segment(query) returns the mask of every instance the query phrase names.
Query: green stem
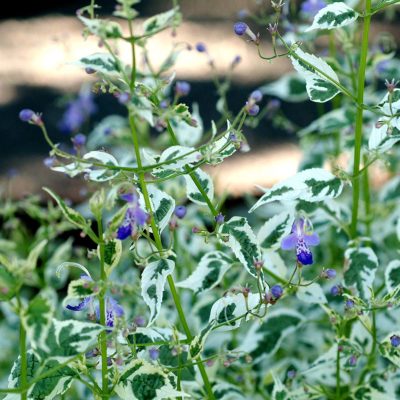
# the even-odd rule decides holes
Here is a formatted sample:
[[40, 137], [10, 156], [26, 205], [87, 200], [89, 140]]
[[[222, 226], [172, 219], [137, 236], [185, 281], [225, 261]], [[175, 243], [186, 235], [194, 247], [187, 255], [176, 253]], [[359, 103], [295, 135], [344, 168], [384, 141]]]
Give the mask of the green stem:
[[[364, 20], [361, 51], [360, 56], [357, 93], [357, 109], [355, 131], [354, 160], [353, 171], [353, 176], [355, 176], [359, 173], [361, 156], [362, 135], [363, 121], [363, 110], [362, 106], [364, 97], [365, 77], [368, 49], [368, 41], [371, 16], [369, 15], [371, 8], [371, 0], [366, 0], [365, 8], [365, 12], [367, 15]], [[357, 237], [357, 228], [359, 204], [360, 186], [360, 180], [356, 178], [353, 182], [353, 197], [352, 208], [351, 231], [352, 237]]]
[[[20, 387], [23, 388], [27, 387], [27, 356], [26, 335], [26, 331], [22, 322], [20, 319], [19, 345], [20, 345], [21, 368]], [[27, 400], [27, 391], [21, 391], [21, 400]], [[18, 299], [19, 308], [21, 312], [21, 302], [19, 298]]]
[[341, 395], [341, 377], [340, 358], [339, 343], [338, 341], [338, 345], [336, 357], [336, 400], [339, 400]]
[[[107, 275], [105, 269], [105, 250], [103, 236], [103, 227], [101, 217], [99, 217], [97, 221], [98, 225], [99, 247], [101, 275], [101, 279], [104, 285], [100, 291], [99, 296], [99, 302], [100, 324], [106, 327], [106, 302], [105, 295], [106, 289]], [[107, 333], [104, 329], [99, 335], [101, 355], [101, 364], [102, 386], [102, 399], [109, 399], [108, 388], [108, 377], [107, 354]]]
[[[144, 177], [144, 173], [140, 172], [138, 176], [146, 208], [150, 215], [150, 223], [157, 249], [161, 255], [163, 252], [163, 247], [161, 238], [152, 210], [150, 199]], [[170, 289], [181, 324], [189, 342], [193, 339], [192, 335], [185, 316], [179, 296], [175, 286], [174, 281], [171, 275], [168, 275], [167, 279]], [[130, 113], [129, 119], [137, 163], [140, 170], [142, 169], [142, 164], [139, 143], [134, 118]], [[210, 382], [205, 369], [201, 362], [198, 367], [203, 380], [206, 391], [210, 400], [214, 400], [215, 399]]]
[[[201, 194], [203, 198], [207, 204], [210, 210], [214, 217], [218, 216], [218, 211], [211, 201], [201, 184], [194, 171], [190, 171], [190, 167], [186, 166], [185, 165], [185, 170], [189, 175]], [[178, 145], [179, 143], [173, 130], [169, 121], [167, 119], [167, 129], [170, 135], [172, 141], [174, 145]]]
[[[363, 194], [365, 211], [365, 215], [366, 233], [368, 237], [371, 237], [371, 217], [370, 219], [371, 211], [370, 186], [369, 181], [369, 177], [368, 168], [366, 168], [363, 174]], [[367, 157], [364, 157], [364, 166], [367, 161]]]

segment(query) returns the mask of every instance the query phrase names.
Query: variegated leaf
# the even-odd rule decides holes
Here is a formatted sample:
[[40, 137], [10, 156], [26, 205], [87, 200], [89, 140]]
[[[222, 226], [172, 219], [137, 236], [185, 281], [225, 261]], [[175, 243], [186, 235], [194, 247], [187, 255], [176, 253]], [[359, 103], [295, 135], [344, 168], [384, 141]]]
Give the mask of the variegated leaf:
[[390, 292], [394, 291], [400, 284], [400, 260], [392, 260], [388, 265], [385, 271], [385, 282], [387, 291]]
[[211, 289], [218, 285], [222, 279], [225, 273], [230, 267], [233, 261], [223, 253], [219, 251], [212, 251], [214, 252], [207, 253], [202, 257], [197, 267], [189, 277], [177, 284], [178, 287], [186, 288], [192, 290], [197, 294]]
[[334, 29], [342, 27], [350, 24], [354, 22], [358, 17], [358, 13], [348, 6], [343, 2], [336, 2], [329, 4], [317, 12], [314, 18], [313, 23], [310, 27], [305, 30], [308, 31], [319, 29], [321, 30], [326, 29]]
[[226, 239], [221, 241], [221, 243], [230, 247], [233, 252], [249, 273], [253, 276], [257, 278], [257, 272], [254, 265], [254, 261], [261, 261], [262, 257], [261, 250], [259, 246], [255, 235], [247, 221], [247, 219], [243, 217], [232, 217], [229, 221], [225, 222], [219, 229], [219, 234], [223, 235]]
[[123, 400], [164, 399], [168, 399], [180, 397], [188, 397], [184, 392], [176, 390], [176, 375], [166, 372], [157, 365], [150, 364], [144, 360], [137, 359], [130, 362], [123, 370], [120, 375], [119, 381], [115, 387], [116, 394]]
[[279, 248], [281, 243], [282, 239], [290, 233], [294, 220], [294, 216], [290, 213], [285, 211], [281, 213], [276, 215], [268, 220], [260, 229], [257, 235], [258, 241], [263, 249], [272, 249], [274, 250]]
[[341, 193], [343, 188], [343, 182], [331, 173], [321, 168], [313, 168], [299, 172], [294, 176], [275, 185], [270, 189], [265, 189], [265, 193], [248, 212], [252, 212], [259, 207], [265, 204], [275, 201], [285, 201], [302, 200], [310, 202], [317, 202], [338, 197]]
[[344, 274], [344, 281], [347, 287], [356, 287], [361, 298], [368, 299], [371, 297], [371, 291], [375, 277], [375, 275], [378, 265], [378, 261], [377, 257], [372, 249], [368, 247], [363, 247], [359, 248], [350, 248], [346, 250], [345, 257], [348, 261], [348, 267]]
[[141, 281], [141, 292], [143, 298], [150, 310], [150, 315], [148, 325], [149, 326], [155, 321], [158, 316], [161, 309], [165, 284], [168, 276], [173, 272], [175, 265], [174, 261], [167, 259], [161, 259], [147, 265], [142, 274]]
[[293, 53], [289, 56], [295, 69], [306, 79], [306, 87], [310, 100], [317, 102], [325, 102], [330, 100], [338, 94], [339, 90], [337, 86], [339, 79], [334, 70], [323, 60], [311, 54], [306, 53], [297, 47]]
[[[187, 195], [188, 199], [197, 204], [202, 205], [207, 205], [207, 202], [205, 201], [203, 196], [196, 185], [193, 181], [192, 177], [188, 175], [184, 175], [186, 186]], [[212, 200], [214, 196], [214, 187], [212, 179], [208, 174], [199, 168], [192, 172], [196, 177], [202, 188], [205, 192], [210, 200]]]

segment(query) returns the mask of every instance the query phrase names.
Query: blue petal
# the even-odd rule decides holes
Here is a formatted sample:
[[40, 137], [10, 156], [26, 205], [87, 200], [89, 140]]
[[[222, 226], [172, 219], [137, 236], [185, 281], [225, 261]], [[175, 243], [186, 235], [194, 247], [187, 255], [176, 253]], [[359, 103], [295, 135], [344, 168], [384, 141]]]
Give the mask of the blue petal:
[[303, 238], [305, 243], [309, 246], [315, 246], [319, 244], [320, 242], [320, 240], [318, 234], [314, 232], [315, 233], [309, 234], [304, 234]]
[[292, 233], [287, 236], [283, 238], [281, 244], [281, 248], [284, 250], [291, 250], [295, 248], [297, 244], [298, 238], [296, 234], [297, 233]]
[[123, 240], [131, 236], [132, 230], [132, 228], [130, 224], [128, 225], [123, 225], [119, 227], [117, 233], [117, 237], [119, 240]]
[[74, 306], [69, 304], [67, 305], [66, 306], [67, 309], [73, 311], [80, 311], [86, 308], [91, 299], [91, 297], [85, 297], [78, 305]]
[[313, 260], [312, 253], [303, 239], [299, 239], [297, 244], [296, 249], [297, 260], [303, 265], [309, 265], [313, 264]]

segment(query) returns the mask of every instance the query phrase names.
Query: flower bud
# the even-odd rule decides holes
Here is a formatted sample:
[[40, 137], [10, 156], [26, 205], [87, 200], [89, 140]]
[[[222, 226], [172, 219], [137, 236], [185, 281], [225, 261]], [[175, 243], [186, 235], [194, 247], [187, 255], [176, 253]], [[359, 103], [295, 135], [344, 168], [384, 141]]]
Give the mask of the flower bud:
[[201, 53], [203, 52], [207, 52], [207, 48], [205, 44], [201, 42], [198, 42], [195, 46], [196, 50]]
[[187, 208], [185, 206], [181, 205], [177, 206], [176, 205], [174, 212], [177, 218], [178, 217], [180, 219], [184, 218], [187, 212]]
[[400, 336], [396, 335], [392, 335], [390, 338], [391, 345], [394, 347], [398, 347], [400, 344]]
[[178, 96], [186, 96], [189, 94], [191, 87], [189, 83], [185, 81], [178, 81], [176, 82], [175, 91]]
[[275, 285], [271, 287], [270, 291], [272, 295], [275, 299], [277, 299], [281, 297], [283, 293], [283, 288], [279, 285]]
[[220, 213], [216, 216], [215, 217], [215, 222], [218, 224], [223, 224], [225, 219], [224, 215], [221, 213]]
[[245, 34], [249, 37], [251, 41], [256, 42], [258, 41], [257, 36], [251, 30], [246, 23], [242, 22], [238, 22], [234, 24], [234, 31], [236, 35], [241, 36], [245, 35]]

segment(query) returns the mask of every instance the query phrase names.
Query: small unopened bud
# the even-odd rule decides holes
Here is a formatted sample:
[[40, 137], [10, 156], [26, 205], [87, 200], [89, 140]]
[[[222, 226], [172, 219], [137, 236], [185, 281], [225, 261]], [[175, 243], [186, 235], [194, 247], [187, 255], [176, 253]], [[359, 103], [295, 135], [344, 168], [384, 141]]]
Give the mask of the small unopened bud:
[[326, 269], [321, 273], [321, 277], [327, 279], [334, 279], [336, 276], [336, 270], [332, 269]]
[[255, 116], [259, 113], [260, 107], [256, 104], [250, 104], [248, 101], [246, 104], [246, 110], [250, 116]]
[[28, 122], [32, 124], [38, 125], [38, 126], [43, 124], [40, 114], [36, 113], [30, 109], [22, 109], [19, 114], [19, 118], [24, 122]]
[[180, 219], [184, 218], [187, 212], [187, 208], [186, 207], [182, 205], [178, 205], [177, 207], [176, 205], [174, 212], [177, 218], [178, 217]]
[[269, 24], [267, 28], [268, 32], [273, 36], [275, 36], [277, 33], [278, 24], [276, 23], [272, 24]]
[[189, 93], [191, 89], [191, 87], [189, 83], [185, 81], [177, 81], [175, 87], [175, 91], [178, 96], [187, 96]]
[[245, 35], [246, 34], [250, 39], [252, 41], [256, 43], [258, 42], [258, 38], [245, 22], [238, 22], [234, 24], [234, 31], [236, 35], [241, 36]]
[[216, 216], [215, 217], [215, 222], [218, 224], [223, 224], [225, 219], [224, 215], [221, 213], [220, 213]]
[[200, 229], [198, 227], [194, 226], [193, 228], [192, 226], [192, 233], [196, 233], [195, 234], [200, 232]]
[[395, 79], [390, 80], [392, 81], [386, 80], [385, 81], [385, 85], [389, 93], [392, 93], [398, 85], [399, 81], [395, 81]]
[[201, 42], [198, 42], [195, 46], [196, 50], [201, 53], [206, 52], [207, 52], [207, 48], [205, 44]]
[[398, 347], [400, 344], [400, 336], [396, 335], [392, 335], [390, 338], [391, 345], [394, 347]]
[[270, 291], [272, 295], [275, 299], [279, 299], [283, 294], [283, 288], [279, 285], [275, 285], [271, 287]]

